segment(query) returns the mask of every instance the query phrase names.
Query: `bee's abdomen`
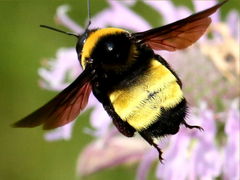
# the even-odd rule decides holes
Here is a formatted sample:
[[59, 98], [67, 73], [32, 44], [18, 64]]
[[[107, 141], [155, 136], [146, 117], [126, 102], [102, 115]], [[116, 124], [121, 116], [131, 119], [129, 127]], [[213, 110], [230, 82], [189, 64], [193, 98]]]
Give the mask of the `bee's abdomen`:
[[163, 65], [159, 61], [152, 59], [149, 68], [139, 76], [136, 82], [129, 87], [116, 90], [109, 94], [110, 100], [113, 105], [115, 112], [120, 116], [122, 120], [127, 122], [138, 131], [142, 131], [147, 129], [159, 121], [159, 117], [164, 117], [165, 112], [171, 109], [173, 109], [184, 99], [180, 85], [177, 83], [177, 79], [169, 69]]
[[161, 108], [161, 115], [156, 119], [154, 123], [144, 129], [140, 130], [145, 134], [147, 134], [152, 137], [158, 137], [170, 134], [176, 134], [179, 130], [179, 128], [180, 124], [184, 122], [184, 119], [187, 113], [187, 104], [185, 99], [183, 98], [176, 106], [168, 109]]

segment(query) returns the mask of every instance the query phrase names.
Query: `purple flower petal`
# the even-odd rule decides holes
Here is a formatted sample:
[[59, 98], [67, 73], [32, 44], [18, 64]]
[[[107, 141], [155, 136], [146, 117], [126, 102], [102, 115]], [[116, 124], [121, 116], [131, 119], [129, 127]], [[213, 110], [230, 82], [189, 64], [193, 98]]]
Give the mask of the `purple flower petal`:
[[224, 163], [223, 170], [224, 178], [227, 179], [231, 179], [235, 180], [240, 179], [240, 170], [239, 172], [240, 166], [240, 121], [239, 102], [239, 98], [232, 103], [232, 104], [228, 113], [228, 116], [225, 128], [225, 132], [227, 136], [227, 140], [226, 145], [224, 148]]
[[227, 23], [229, 28], [231, 32], [231, 34], [234, 38], [236, 40], [239, 42], [240, 34], [240, 22], [239, 13], [235, 10], [231, 10], [227, 16]]
[[52, 141], [63, 140], [61, 139], [67, 140], [71, 139], [72, 135], [72, 130], [74, 123], [74, 121], [70, 123], [56, 129], [44, 134], [44, 138], [48, 141]]
[[71, 8], [67, 5], [61, 5], [63, 6], [59, 6], [56, 13], [56, 19], [57, 23], [64, 25], [66, 27], [67, 27], [74, 32], [81, 34], [83, 32], [83, 28], [80, 26], [78, 24], [68, 17], [67, 13], [70, 9]]
[[141, 31], [149, 29], [151, 26], [143, 19], [138, 15], [132, 11], [125, 5], [119, 1], [113, 1], [109, 0], [108, 3], [110, 4], [110, 8], [103, 11], [98, 14], [94, 17], [92, 19], [92, 23], [91, 27], [100, 28], [108, 26], [118, 27], [128, 29], [134, 31]]
[[184, 180], [187, 176], [189, 165], [187, 158], [188, 156], [187, 150], [190, 142], [189, 136], [187, 136], [185, 132], [182, 128], [179, 133], [176, 135], [171, 137], [170, 139], [169, 146], [168, 148], [164, 150], [164, 159], [165, 159], [163, 164], [159, 164], [157, 168], [157, 178], [162, 179], [170, 179], [174, 180], [176, 179], [180, 180]]
[[156, 157], [158, 157], [158, 152], [154, 149], [153, 149], [147, 153], [145, 153], [139, 165], [137, 172], [137, 178], [135, 179], [140, 180], [146, 180], [147, 178], [147, 177], [149, 170], [150, 169], [153, 162], [154, 161], [156, 161]]
[[122, 0], [121, 2], [129, 6], [132, 6], [136, 4], [137, 0]]
[[123, 136], [117, 136], [110, 138], [107, 142], [102, 139], [100, 139], [88, 145], [80, 155], [78, 160], [77, 169], [77, 174], [81, 176], [85, 176], [94, 173], [103, 169], [116, 166], [124, 163], [128, 163], [127, 164], [139, 161], [143, 156], [145, 152], [150, 146], [141, 139], [133, 138], [127, 138]]
[[173, 6], [175, 5], [169, 0], [170, 1], [143, 1], [147, 4], [158, 11], [162, 15], [164, 20], [166, 24], [174, 22], [182, 18], [184, 18], [191, 14], [191, 11], [187, 8], [182, 6], [180, 7]]
[[74, 79], [76, 78], [78, 74], [82, 71], [79, 65], [79, 64], [76, 53], [74, 48], [62, 48], [58, 50], [56, 55], [56, 59], [49, 60], [48, 63], [49, 68], [47, 69], [43, 67], [39, 69], [39, 73], [40, 77], [45, 81], [41, 81], [41, 85], [43, 85], [45, 89], [46, 88], [51, 90], [55, 90], [59, 91], [63, 89], [70, 84], [66, 82], [65, 81], [67, 73]]
[[93, 128], [95, 129], [94, 134], [94, 135], [98, 137], [103, 135], [106, 134], [109, 129], [110, 125], [112, 124], [112, 120], [111, 119], [104, 109], [102, 105], [102, 104], [99, 103], [94, 96], [91, 96], [90, 99], [95, 99], [96, 103], [94, 104], [94, 108], [90, 116], [90, 122]]
[[[194, 0], [193, 2], [195, 9], [196, 12], [204, 10], [213, 6], [217, 4], [219, 2], [216, 0]], [[220, 20], [219, 10], [217, 11], [212, 15], [211, 16], [212, 21], [215, 22], [219, 22]]]
[[221, 174], [222, 161], [221, 154], [219, 150], [216, 145], [215, 139], [216, 133], [215, 135], [216, 130], [215, 125], [216, 122], [212, 111], [207, 108], [206, 103], [201, 103], [200, 109], [194, 109], [193, 114], [188, 118], [188, 122], [192, 124], [200, 123], [203, 128], [204, 128], [204, 132], [197, 131], [187, 129], [183, 127], [177, 135], [171, 137], [169, 144], [169, 147], [166, 148], [164, 152], [165, 156], [165, 160], [164, 164], [159, 164], [157, 171], [157, 177], [161, 179], [170, 179], [175, 180], [183, 179], [181, 180], [190, 179], [199, 179], [203, 178], [210, 179], [215, 178]]
[[216, 121], [214, 117], [213, 112], [210, 110], [204, 105], [203, 104], [198, 115], [201, 119], [202, 123], [202, 127], [204, 128], [204, 132], [198, 132], [196, 137], [197, 141], [193, 149], [192, 150], [192, 156], [191, 158], [193, 162], [194, 167], [193, 168], [194, 173], [195, 171], [195, 176], [200, 177], [204, 179], [211, 179], [215, 178], [220, 175], [221, 171], [222, 163], [222, 157], [220, 152], [217, 146], [216, 145], [215, 139], [216, 135]]

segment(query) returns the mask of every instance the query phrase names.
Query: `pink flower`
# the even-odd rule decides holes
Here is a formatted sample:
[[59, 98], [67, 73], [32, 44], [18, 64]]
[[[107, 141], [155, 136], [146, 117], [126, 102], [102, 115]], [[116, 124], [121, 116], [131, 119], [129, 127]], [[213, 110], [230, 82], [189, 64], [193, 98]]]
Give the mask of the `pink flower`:
[[102, 138], [96, 140], [87, 146], [80, 155], [78, 159], [77, 171], [78, 175], [82, 176], [86, 176], [88, 175], [107, 168], [111, 168], [120, 164], [131, 164], [137, 162], [142, 158], [146, 151], [150, 148], [148, 144], [144, 142], [139, 138], [129, 139], [123, 136], [118, 134], [114, 135], [106, 139]]
[[239, 99], [237, 99], [230, 105], [230, 109], [227, 113], [228, 115], [225, 127], [225, 133], [227, 137], [227, 141], [225, 146], [224, 149], [224, 156], [223, 175], [224, 179], [230, 179], [230, 178], [234, 180], [240, 179], [240, 120], [239, 103]]
[[[240, 140], [239, 113], [239, 107], [236, 107], [236, 103], [232, 103], [232, 99], [238, 97], [236, 86], [223, 79], [222, 77], [231, 77], [225, 74], [234, 71], [233, 78], [239, 72], [235, 65], [238, 65], [237, 55], [233, 53], [234, 63], [228, 63], [227, 67], [222, 71], [218, 69], [219, 60], [224, 62], [226, 53], [231, 52], [233, 45], [239, 37], [239, 32], [235, 25], [240, 22], [236, 11], [231, 11], [227, 17], [227, 22], [222, 22], [219, 11], [212, 16], [214, 22], [212, 27], [218, 27], [212, 30], [213, 36], [212, 40], [206, 36], [198, 43], [198, 46], [193, 46], [184, 51], [172, 53], [160, 52], [161, 55], [166, 58], [178, 73], [184, 83], [184, 91], [191, 107], [191, 112], [187, 120], [190, 124], [199, 124], [204, 128], [204, 132], [200, 132], [195, 130], [189, 130], [182, 126], [177, 135], [163, 138], [159, 145], [163, 150], [164, 163], [157, 166], [156, 171], [156, 177], [159, 179], [175, 180], [196, 179], [214, 179], [220, 177], [227, 179], [239, 179], [239, 144]], [[137, 179], [142, 180], [147, 179], [149, 171], [153, 162], [158, 161], [157, 156], [157, 152], [153, 149], [145, 142], [137, 137], [133, 138], [127, 138], [119, 134], [115, 127], [112, 126], [111, 120], [95, 97], [91, 94], [87, 108], [93, 108], [90, 117], [91, 128], [85, 128], [85, 132], [91, 134], [97, 138], [83, 150], [78, 159], [77, 171], [79, 175], [85, 176], [103, 169], [122, 164], [135, 162], [140, 162], [137, 173]], [[73, 48], [59, 49], [55, 59], [45, 62], [46, 67], [40, 68], [39, 73], [42, 79], [40, 83], [42, 87], [50, 90], [60, 91], [70, 83], [81, 71], [74, 47]], [[109, 7], [100, 12], [93, 17], [91, 28], [99, 27], [114, 26], [127, 29], [131, 31], [143, 31], [151, 28], [150, 24], [131, 9], [137, 1], [114, 1], [108, 0]], [[181, 18], [185, 17], [191, 14], [191, 10], [183, 6], [176, 7], [170, 0], [166, 1], [143, 1], [144, 4], [156, 10], [163, 18], [165, 23], [169, 23]], [[84, 28], [80, 26], [70, 18], [67, 14], [69, 7], [65, 5], [58, 8], [55, 21], [67, 27], [72, 31], [78, 33], [82, 33]], [[45, 136], [47, 140], [70, 139], [74, 122], [49, 133]], [[193, 1], [194, 8], [198, 11], [209, 7], [217, 3], [215, 0], [211, 1], [198, 1]], [[222, 42], [226, 42], [230, 46], [219, 52], [220, 58], [214, 55], [215, 50], [218, 51], [221, 46]], [[225, 134], [219, 127], [224, 126]], [[208, 49], [209, 47], [213, 47], [213, 52]], [[223, 33], [219, 31], [227, 29]], [[221, 26], [216, 23], [225, 24]], [[205, 47], [209, 51], [204, 51]], [[230, 68], [236, 69], [236, 72]]]
[[216, 124], [213, 112], [207, 108], [206, 104], [202, 103], [201, 108], [196, 108], [189, 119], [195, 124], [200, 124], [204, 128], [204, 132], [200, 132], [195, 130], [190, 132], [183, 127], [178, 134], [172, 137], [169, 141], [169, 145], [165, 151], [166, 156], [164, 164], [159, 164], [157, 171], [157, 177], [161, 179], [177, 179], [181, 180], [188, 179], [211, 179], [215, 178], [219, 176], [221, 172], [221, 168], [222, 160], [220, 152], [217, 146], [215, 141], [216, 133]]

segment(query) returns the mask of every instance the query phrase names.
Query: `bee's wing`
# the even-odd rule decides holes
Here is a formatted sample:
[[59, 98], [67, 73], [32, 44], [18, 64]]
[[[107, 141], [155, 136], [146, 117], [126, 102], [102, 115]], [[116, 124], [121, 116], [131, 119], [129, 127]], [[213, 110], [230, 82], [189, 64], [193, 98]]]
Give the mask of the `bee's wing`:
[[55, 97], [46, 104], [40, 108], [35, 111], [31, 114], [19, 121], [14, 124], [15, 127], [33, 127], [38, 126], [42, 124], [44, 129], [51, 129], [59, 127], [64, 125], [74, 120], [81, 111], [86, 107], [91, 89], [90, 81], [93, 76], [93, 74], [89, 69], [85, 69], [78, 77], [75, 81], [66, 88]]
[[163, 50], [174, 51], [178, 49], [182, 49], [186, 48], [191, 45], [199, 39], [204, 33], [211, 22], [211, 18], [209, 16], [212, 14], [228, 0], [226, 0], [210, 8], [192, 15], [186, 18], [164, 26], [148, 30], [148, 31], [141, 32], [135, 33], [132, 34], [135, 39], [150, 46], [152, 49], [157, 50]]

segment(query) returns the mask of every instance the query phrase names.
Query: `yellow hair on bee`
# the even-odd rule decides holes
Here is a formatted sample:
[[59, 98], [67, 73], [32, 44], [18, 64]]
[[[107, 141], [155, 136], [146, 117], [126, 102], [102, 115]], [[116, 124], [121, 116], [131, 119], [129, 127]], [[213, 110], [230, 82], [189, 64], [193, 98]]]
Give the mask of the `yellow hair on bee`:
[[147, 72], [140, 76], [138, 82], [130, 87], [120, 90], [115, 91], [110, 94], [110, 99], [112, 103], [115, 110], [121, 118], [122, 120], [126, 121], [137, 130], [142, 130], [147, 127], [154, 123], [161, 114], [161, 108], [167, 109], [173, 107], [180, 102], [183, 98], [183, 94], [175, 76], [172, 73], [172, 72], [158, 61], [153, 59], [151, 63], [150, 67]]
[[87, 62], [86, 61], [87, 58], [90, 58], [90, 55], [92, 51], [101, 37], [108, 35], [111, 35], [119, 33], [124, 33], [122, 32], [128, 33], [128, 31], [119, 28], [115, 28], [111, 27], [109, 28], [105, 28], [97, 30], [91, 33], [88, 38], [87, 38], [85, 43], [83, 47], [81, 61], [81, 65], [82, 63], [83, 68], [85, 68]]

